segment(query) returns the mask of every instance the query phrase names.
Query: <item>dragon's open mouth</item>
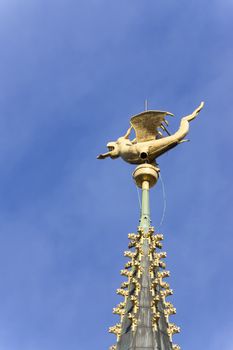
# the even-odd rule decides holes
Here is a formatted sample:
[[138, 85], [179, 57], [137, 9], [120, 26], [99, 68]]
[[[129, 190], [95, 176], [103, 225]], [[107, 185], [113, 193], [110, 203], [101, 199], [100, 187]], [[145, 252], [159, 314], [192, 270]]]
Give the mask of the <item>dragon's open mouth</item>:
[[114, 149], [114, 147], [112, 146], [107, 146], [109, 151], [113, 151]]

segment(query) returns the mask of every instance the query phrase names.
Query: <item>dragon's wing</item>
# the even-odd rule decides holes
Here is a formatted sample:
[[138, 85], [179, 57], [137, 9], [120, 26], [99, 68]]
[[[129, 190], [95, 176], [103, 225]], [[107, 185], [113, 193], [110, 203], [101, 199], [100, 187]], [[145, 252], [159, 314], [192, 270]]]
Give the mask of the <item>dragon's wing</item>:
[[173, 116], [173, 114], [168, 112], [162, 111], [146, 111], [132, 117], [130, 121], [131, 124], [134, 129], [136, 134], [136, 138], [137, 142], [143, 142], [147, 141], [154, 140], [158, 134], [158, 129], [165, 120], [165, 115], [169, 115]]

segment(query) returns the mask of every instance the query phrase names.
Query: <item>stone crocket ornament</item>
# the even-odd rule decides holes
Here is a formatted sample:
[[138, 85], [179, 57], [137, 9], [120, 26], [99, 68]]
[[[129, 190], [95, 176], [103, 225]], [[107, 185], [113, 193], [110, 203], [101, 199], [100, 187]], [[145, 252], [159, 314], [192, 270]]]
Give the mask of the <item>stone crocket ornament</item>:
[[[132, 117], [130, 121], [131, 125], [126, 134], [114, 142], [110, 142], [107, 144], [108, 152], [100, 155], [96, 158], [103, 159], [109, 157], [113, 159], [120, 157], [127, 162], [133, 164], [141, 164], [146, 163], [153, 164], [156, 162], [156, 158], [160, 156], [172, 148], [185, 141], [184, 138], [189, 132], [189, 122], [196, 118], [196, 117], [204, 105], [203, 101], [195, 111], [191, 114], [182, 118], [180, 124], [179, 129], [173, 134], [169, 133], [166, 127], [168, 123], [165, 119], [166, 116], [173, 116], [173, 113], [162, 111], [145, 111]], [[135, 130], [136, 138], [132, 141], [129, 139], [132, 128]], [[169, 135], [164, 137], [162, 133], [158, 130], [159, 128], [167, 133]]]

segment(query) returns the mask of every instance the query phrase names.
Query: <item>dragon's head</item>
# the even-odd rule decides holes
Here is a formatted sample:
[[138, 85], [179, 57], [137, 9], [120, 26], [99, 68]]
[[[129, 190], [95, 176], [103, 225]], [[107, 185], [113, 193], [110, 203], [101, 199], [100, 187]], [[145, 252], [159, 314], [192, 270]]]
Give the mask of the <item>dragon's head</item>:
[[118, 158], [119, 156], [119, 144], [118, 139], [115, 143], [115, 141], [111, 142], [110, 141], [107, 145], [107, 147], [110, 153], [110, 157], [113, 159]]
[[116, 141], [114, 141], [107, 143], [108, 152], [103, 154], [99, 154], [101, 155], [97, 156], [97, 159], [105, 159], [107, 157], [111, 157], [113, 159], [118, 158], [120, 154], [119, 143], [119, 139]]

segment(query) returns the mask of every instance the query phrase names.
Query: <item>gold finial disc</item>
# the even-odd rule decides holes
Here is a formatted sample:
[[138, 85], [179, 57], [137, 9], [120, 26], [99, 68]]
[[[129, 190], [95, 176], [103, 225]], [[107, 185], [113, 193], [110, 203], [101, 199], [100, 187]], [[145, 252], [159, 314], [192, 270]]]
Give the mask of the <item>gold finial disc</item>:
[[142, 185], [144, 181], [147, 181], [149, 184], [149, 188], [153, 187], [156, 183], [158, 179], [160, 169], [152, 164], [145, 163], [138, 166], [137, 166], [132, 175], [135, 181], [136, 185], [140, 188], [142, 188]]

